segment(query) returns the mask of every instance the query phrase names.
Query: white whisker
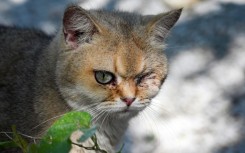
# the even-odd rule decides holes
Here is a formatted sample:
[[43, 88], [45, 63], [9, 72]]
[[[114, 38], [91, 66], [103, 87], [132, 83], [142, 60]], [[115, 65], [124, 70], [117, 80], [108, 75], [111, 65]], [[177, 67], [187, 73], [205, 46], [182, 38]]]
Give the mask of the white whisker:
[[65, 115], [65, 113], [60, 115], [59, 115], [44, 121], [39, 124], [31, 129], [30, 128], [31, 131], [35, 129], [43, 124], [44, 124], [50, 121], [60, 117], [64, 115]]
[[[42, 122], [31, 129], [30, 128], [31, 131], [46, 123], [53, 120], [58, 118], [66, 114], [68, 112], [61, 114], [62, 115], [58, 115], [54, 117], [53, 117]], [[90, 107], [92, 107], [100, 103], [94, 103], [87, 106], [85, 106], [82, 108], [76, 109], [73, 111], [82, 111], [80, 110], [84, 109], [85, 112], [87, 108], [88, 109]]]
[[106, 118], [108, 118], [109, 114], [109, 112], [106, 112], [105, 115], [104, 119], [102, 120], [101, 127], [103, 127], [103, 123], [105, 122]]

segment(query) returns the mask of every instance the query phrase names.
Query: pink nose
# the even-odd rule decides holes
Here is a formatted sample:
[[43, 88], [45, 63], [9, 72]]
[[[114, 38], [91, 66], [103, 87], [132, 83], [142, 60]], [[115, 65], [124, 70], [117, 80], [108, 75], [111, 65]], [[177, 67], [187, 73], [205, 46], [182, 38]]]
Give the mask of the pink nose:
[[127, 106], [129, 106], [134, 102], [135, 98], [121, 98], [123, 102], [124, 101], [125, 102]]

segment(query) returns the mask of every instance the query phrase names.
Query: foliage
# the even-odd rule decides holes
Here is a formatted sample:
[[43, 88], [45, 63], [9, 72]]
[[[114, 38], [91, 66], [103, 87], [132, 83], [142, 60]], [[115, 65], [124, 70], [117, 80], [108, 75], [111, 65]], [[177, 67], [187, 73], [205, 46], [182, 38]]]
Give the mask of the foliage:
[[[88, 150], [94, 150], [102, 153], [106, 153], [108, 152], [102, 149], [101, 149], [99, 145], [98, 146], [97, 138], [95, 134], [96, 130], [96, 127], [91, 127], [91, 119], [92, 119], [91, 115], [85, 112], [71, 112], [64, 115], [59, 119], [49, 128], [47, 132], [41, 139], [36, 145], [36, 143], [28, 144], [26, 140], [18, 133], [15, 126], [12, 127], [13, 139], [10, 141], [0, 142], [0, 149], [13, 148], [17, 147], [21, 149], [23, 153], [68, 153], [71, 148], [72, 144], [76, 145]], [[82, 131], [83, 135], [77, 140], [79, 143], [85, 141], [90, 138], [93, 142], [95, 146], [89, 147], [87, 147], [80, 144], [74, 143], [76, 142], [71, 142], [70, 137], [73, 131], [74, 132], [75, 131], [78, 130]], [[119, 152], [117, 153], [121, 153], [122, 147]]]
[[22, 149], [23, 153], [26, 153], [28, 150], [28, 144], [26, 140], [24, 139], [18, 134], [15, 126], [12, 126], [13, 135], [13, 139], [12, 140], [18, 147]]
[[38, 143], [37, 148], [38, 152], [43, 153], [47, 152], [47, 149], [50, 153], [51, 152], [68, 153], [71, 148], [71, 143], [69, 139], [71, 133], [81, 128], [89, 128], [91, 119], [91, 117], [88, 113], [82, 112], [73, 112], [66, 114], [61, 118], [54, 123], [48, 130], [47, 133], [43, 137], [39, 144]]

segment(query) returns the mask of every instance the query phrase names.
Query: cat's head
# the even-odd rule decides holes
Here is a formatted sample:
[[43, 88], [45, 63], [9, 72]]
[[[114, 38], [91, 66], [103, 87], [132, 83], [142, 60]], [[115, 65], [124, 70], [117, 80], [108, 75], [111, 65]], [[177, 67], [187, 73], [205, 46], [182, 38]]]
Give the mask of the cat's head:
[[137, 14], [122, 12], [94, 11], [96, 10], [87, 11], [77, 6], [71, 6], [66, 9], [63, 20], [63, 29], [60, 40], [61, 51], [58, 58], [57, 71], [57, 81], [61, 93], [71, 107], [77, 110], [86, 110], [91, 112], [92, 114], [96, 111], [106, 112], [112, 115], [119, 116], [129, 116], [135, 114], [150, 104], [152, 98], [156, 96], [160, 89], [167, 75], [167, 60], [163, 52], [164, 41], [169, 31], [176, 22], [181, 14], [181, 10], [176, 10], [157, 15], [147, 16], [142, 16]]

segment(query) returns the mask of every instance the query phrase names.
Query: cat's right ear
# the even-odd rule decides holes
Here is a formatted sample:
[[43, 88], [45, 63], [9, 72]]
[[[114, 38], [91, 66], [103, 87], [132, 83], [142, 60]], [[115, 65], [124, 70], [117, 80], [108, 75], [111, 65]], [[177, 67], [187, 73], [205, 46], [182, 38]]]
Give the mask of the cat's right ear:
[[76, 49], [80, 44], [85, 43], [89, 43], [92, 39], [93, 35], [102, 31], [102, 27], [99, 26], [99, 25], [89, 12], [85, 10], [78, 6], [74, 6], [76, 5], [72, 6], [69, 6], [65, 11], [63, 19], [63, 32], [66, 44], [73, 49]]
[[179, 10], [175, 10], [165, 13], [163, 13], [156, 15], [145, 16], [143, 20], [146, 22], [146, 28], [148, 35], [149, 33], [150, 41], [153, 42], [155, 46], [156, 45], [162, 46], [164, 41], [168, 34], [170, 30], [175, 24], [178, 20], [181, 14], [182, 10], [183, 9], [177, 9]]

